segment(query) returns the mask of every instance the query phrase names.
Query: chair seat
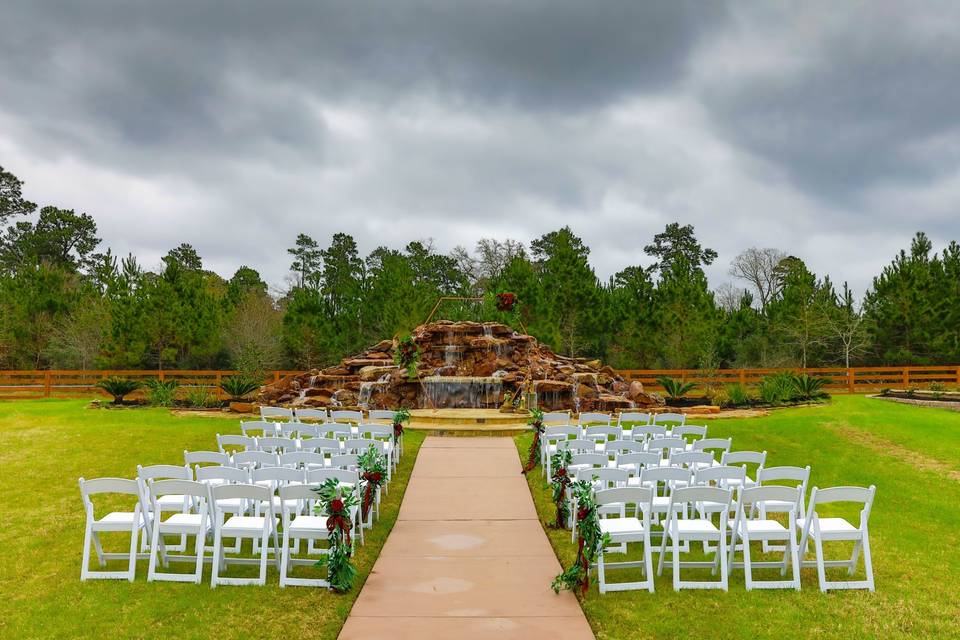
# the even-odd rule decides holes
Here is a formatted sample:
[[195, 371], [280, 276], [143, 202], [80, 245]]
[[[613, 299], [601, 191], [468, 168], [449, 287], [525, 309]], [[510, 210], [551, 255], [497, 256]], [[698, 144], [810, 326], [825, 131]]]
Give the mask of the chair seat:
[[598, 521], [601, 532], [610, 534], [612, 537], [621, 534], [643, 533], [644, 529], [642, 521], [634, 517], [626, 517], [622, 518], [607, 518], [599, 519]]
[[680, 534], [718, 534], [719, 530], [711, 521], [699, 519], [679, 519], [674, 521], [671, 527], [671, 533], [676, 532]]
[[[843, 518], [819, 518], [819, 527], [822, 534], [838, 534], [859, 533], [859, 529], [851, 524]], [[806, 523], [806, 518], [800, 518], [796, 520], [798, 528], [803, 529]], [[815, 535], [814, 530], [811, 526], [810, 535]]]
[[[740, 523], [740, 531], [746, 530], [748, 534], [781, 533], [786, 533], [787, 530], [781, 523], [774, 520], [747, 520]], [[728, 528], [733, 529], [734, 525], [734, 521], [728, 521]]]
[[183, 507], [185, 500], [185, 496], [181, 495], [172, 494], [170, 495], [164, 495], [159, 497], [157, 501], [161, 508], [162, 509], [167, 510], [173, 508], [179, 509]]
[[[264, 523], [268, 518], [253, 516], [232, 516], [222, 525], [221, 529], [225, 534], [229, 532], [253, 532], [258, 534], [263, 530]], [[276, 518], [274, 518], [274, 524], [276, 524]]]
[[[127, 528], [130, 528], [134, 522], [135, 513], [131, 512], [111, 512], [98, 520], [94, 520], [96, 525], [102, 525], [123, 526]], [[142, 515], [140, 518], [140, 524], [142, 527], [143, 521]]]
[[315, 516], [303, 515], [295, 518], [290, 522], [289, 529], [290, 533], [309, 531], [313, 532], [320, 531], [326, 531], [326, 525], [327, 517], [323, 516]]
[[238, 512], [245, 507], [245, 501], [241, 498], [227, 498], [225, 499], [220, 499], [217, 503], [221, 510], [229, 512]]
[[769, 500], [764, 502], [764, 505], [767, 512], [775, 512], [788, 511], [796, 506], [796, 502], [775, 500]]
[[161, 529], [168, 526], [185, 527], [199, 527], [201, 523], [201, 514], [177, 513], [164, 520], [161, 524]]

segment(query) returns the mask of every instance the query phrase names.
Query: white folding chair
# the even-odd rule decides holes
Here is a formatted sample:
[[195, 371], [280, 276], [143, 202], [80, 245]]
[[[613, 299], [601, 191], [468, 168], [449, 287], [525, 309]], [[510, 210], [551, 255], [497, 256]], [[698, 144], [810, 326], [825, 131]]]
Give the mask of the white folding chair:
[[[729, 551], [728, 571], [738, 568], [744, 568], [746, 590], [791, 588], [801, 590], [796, 527], [797, 510], [800, 499], [800, 488], [770, 485], [739, 489], [735, 520], [730, 524], [731, 536]], [[783, 560], [758, 562], [751, 559], [750, 542], [782, 542], [785, 550]], [[792, 578], [787, 580], [767, 580], [757, 581], [753, 579], [753, 568], [778, 568], [784, 576], [789, 562], [792, 572]], [[786, 527], [779, 521], [761, 516], [752, 518], [751, 514], [783, 512], [783, 504], [791, 505], [786, 509], [788, 523]], [[735, 562], [738, 539], [742, 541], [743, 563]], [[764, 507], [763, 503], [772, 503]]]
[[[302, 558], [295, 557], [293, 553], [299, 550], [299, 541], [307, 540], [308, 554], [316, 541], [329, 539], [329, 533], [326, 526], [327, 517], [317, 516], [307, 511], [288, 509], [284, 506], [280, 506], [283, 529], [283, 536], [281, 546], [280, 587], [295, 586], [330, 587], [329, 580], [314, 578], [296, 578], [289, 575], [290, 567], [301, 565], [315, 565], [317, 561], [312, 557]], [[279, 489], [280, 505], [291, 503], [309, 503], [316, 498], [315, 485], [287, 485]], [[320, 552], [326, 553], [326, 549]]]
[[273, 407], [261, 406], [260, 409], [261, 420], [275, 420], [296, 422], [296, 415], [293, 409], [282, 407]]
[[684, 425], [686, 420], [686, 414], [674, 412], [665, 412], [661, 413], [655, 413], [652, 424], [658, 425], [673, 424]]
[[[140, 486], [136, 480], [116, 478], [101, 478], [86, 480], [82, 477], [78, 480], [86, 515], [86, 519], [81, 570], [81, 580], [94, 579], [126, 579], [131, 582], [135, 579], [138, 540], [140, 529], [145, 527], [146, 520], [141, 510], [141, 497]], [[112, 511], [98, 519], [95, 515], [95, 511], [91, 496], [101, 494], [121, 494], [135, 497], [133, 511]], [[98, 535], [105, 532], [128, 532], [132, 535], [128, 554], [104, 552]], [[95, 548], [100, 568], [104, 569], [107, 560], [128, 559], [128, 568], [124, 571], [90, 571], [89, 566], [91, 542]]]
[[290, 437], [256, 437], [257, 449], [273, 453], [285, 453], [298, 450], [298, 441]]
[[[271, 492], [271, 501], [274, 514], [280, 513], [282, 507], [300, 512], [306, 505], [301, 503], [282, 505], [277, 493], [281, 487], [296, 484], [301, 485], [305, 483], [305, 471], [301, 469], [288, 467], [262, 467], [251, 471], [251, 479], [253, 484], [267, 487]], [[267, 501], [253, 503], [254, 516], [262, 516], [267, 510]], [[256, 538], [253, 542], [253, 553], [257, 554], [258, 548]]]
[[609, 455], [618, 455], [620, 454], [642, 452], [646, 450], [643, 443], [630, 440], [614, 440], [605, 442], [605, 452]]
[[335, 423], [349, 423], [357, 425], [363, 422], [363, 415], [362, 411], [350, 410], [330, 410], [330, 419]]
[[[792, 466], [778, 466], [758, 469], [756, 481], [757, 486], [776, 485], [783, 485], [797, 487], [800, 491], [800, 500], [797, 512], [797, 519], [805, 518], [805, 498], [810, 476], [810, 465], [804, 468]], [[760, 505], [760, 517], [765, 517], [763, 510], [767, 503], [773, 504], [781, 511], [790, 505], [778, 504], [774, 501], [768, 501]], [[772, 545], [765, 541], [763, 545], [763, 551], [784, 551], [783, 546]]]
[[[150, 480], [174, 479], [191, 481], [195, 478], [190, 466], [167, 465], [161, 464], [145, 466], [137, 465], [137, 477], [141, 482], [141, 490], [145, 491]], [[190, 507], [190, 497], [182, 495], [166, 494], [161, 497], [159, 504], [161, 511], [177, 511], [183, 513], [187, 513]], [[143, 512], [146, 519], [150, 522], [154, 521], [155, 516], [151, 514], [153, 510], [153, 504], [148, 495], [144, 492]], [[167, 545], [167, 548], [173, 551], [184, 551], [186, 547], [186, 536], [184, 535], [178, 545]], [[144, 539], [142, 548], [146, 550], [148, 540]]]
[[385, 421], [385, 423], [392, 426], [395, 411], [388, 409], [372, 409], [368, 411], [368, 421]]
[[597, 412], [584, 412], [579, 414], [577, 424], [582, 429], [590, 425], [610, 426], [612, 417], [610, 414]]
[[[266, 580], [269, 540], [272, 536], [275, 556], [278, 562], [280, 557], [277, 537], [277, 519], [274, 514], [270, 491], [267, 487], [250, 484], [227, 484], [210, 487], [214, 533], [211, 587], [222, 585], [264, 585]], [[260, 543], [260, 560], [244, 558], [228, 558], [223, 547], [223, 538], [236, 538], [238, 549], [242, 540], [248, 537]], [[265, 502], [269, 505], [266, 516], [252, 516], [232, 515], [225, 519], [227, 512], [222, 506], [223, 501], [238, 501], [256, 504]], [[226, 571], [229, 563], [242, 564], [259, 563], [259, 578], [222, 577], [220, 573]]]
[[674, 426], [670, 431], [670, 437], [678, 437], [683, 438], [689, 442], [706, 438], [707, 426], [692, 425], [688, 425], [687, 424]]
[[[639, 542], [643, 544], [643, 561], [606, 562], [606, 556], [615, 550], [600, 548], [597, 559], [599, 590], [601, 594], [611, 591], [646, 589], [652, 593], [654, 589], [651, 539], [650, 508], [653, 497], [652, 488], [630, 487], [622, 487], [596, 491], [595, 496], [601, 533], [609, 535], [611, 543], [620, 545], [616, 552], [626, 553], [628, 544]], [[606, 570], [619, 569], [640, 568], [646, 579], [640, 581], [613, 583], [607, 582]], [[616, 514], [617, 518], [604, 517]], [[630, 506], [634, 507], [630, 516]]]
[[566, 411], [558, 411], [544, 412], [543, 415], [542, 422], [545, 427], [550, 426], [567, 426], [571, 424], [570, 419], [571, 412], [568, 410]]
[[[733, 452], [724, 452], [721, 457], [720, 464], [726, 466], [742, 466], [746, 470], [748, 464], [755, 465], [758, 472], [764, 467], [767, 455], [766, 451], [759, 452], [755, 451], [735, 451]], [[744, 486], [749, 487], [753, 486], [757, 483], [747, 474], [744, 479]], [[737, 485], [730, 485], [735, 487]]]
[[[148, 581], [164, 581], [201, 583], [203, 569], [206, 537], [211, 528], [208, 511], [208, 487], [202, 483], [189, 480], [171, 480], [151, 481], [147, 483], [152, 515], [152, 532], [148, 570]], [[186, 538], [190, 535], [195, 536], [195, 553], [193, 557], [181, 555], [173, 555], [166, 553], [173, 548], [163, 544], [163, 535], [179, 535], [183, 541], [183, 551], [186, 547]], [[172, 496], [188, 498], [191, 509], [176, 513], [163, 520], [163, 498]], [[195, 570], [193, 574], [187, 574], [163, 572], [157, 570], [157, 561], [159, 555], [163, 567], [167, 567], [170, 560], [195, 562]]]
[[[667, 515], [671, 506], [671, 495], [676, 489], [688, 486], [691, 481], [691, 470], [680, 467], [667, 467], [644, 467], [641, 471], [638, 481], [628, 481], [628, 486], [648, 487], [654, 489], [650, 507], [655, 522], [659, 522], [661, 515]], [[675, 508], [683, 508], [679, 504]]]
[[[662, 575], [666, 557], [668, 539], [671, 543], [673, 584], [675, 592], [685, 588], [702, 589], [719, 588], [726, 591], [728, 587], [726, 532], [732, 496], [731, 490], [708, 486], [694, 486], [674, 489], [670, 497], [670, 502], [659, 559], [658, 575]], [[711, 542], [716, 544], [715, 560], [711, 561], [680, 561], [681, 543], [700, 541], [706, 546]], [[682, 568], [710, 568], [715, 576], [719, 568], [720, 576], [719, 581], [682, 581], [680, 573]], [[682, 519], [679, 515], [693, 505], [711, 505], [703, 509], [707, 517]], [[719, 513], [719, 526], [715, 525], [711, 517], [712, 513]]]
[[303, 423], [306, 421], [311, 421], [319, 423], [325, 423], [328, 421], [329, 417], [326, 409], [310, 408], [298, 409], [295, 410], [295, 417], [298, 422]]
[[695, 441], [692, 446], [692, 450], [697, 451], [702, 451], [721, 452], [725, 453], [730, 451], [732, 444], [732, 438], [705, 438], [700, 440]]
[[[626, 487], [629, 476], [628, 470], [604, 467], [599, 468], [593, 467], [581, 467], [575, 473], [575, 481], [586, 481], [590, 483], [594, 492], [605, 489]], [[578, 504], [575, 495], [572, 491], [569, 497], [570, 505], [569, 513], [573, 514], [577, 512]], [[572, 532], [572, 540], [576, 541], [578, 532], [576, 526], [571, 526]], [[598, 513], [603, 513], [606, 507], [598, 506]], [[575, 521], [570, 524], [575, 525]]]
[[322, 434], [323, 436], [340, 440], [348, 439], [354, 437], [354, 428], [352, 424], [348, 423], [328, 423], [321, 428]]
[[340, 469], [318, 469], [308, 471], [306, 475], [306, 484], [321, 484], [331, 478], [335, 478], [342, 490], [352, 490], [355, 494], [357, 501], [357, 505], [351, 509], [351, 519], [356, 526], [361, 544], [365, 543], [363, 529], [372, 527], [375, 512], [379, 518], [378, 505], [375, 501], [367, 522], [363, 522], [361, 510], [359, 505], [362, 498], [360, 487], [359, 475], [356, 470]]
[[631, 429], [630, 434], [631, 439], [636, 441], [645, 442], [655, 438], [665, 438], [668, 430], [662, 425], [650, 425], [636, 425]]
[[701, 469], [711, 467], [715, 465], [715, 459], [711, 453], [706, 451], [680, 451], [678, 452], [671, 452], [669, 460], [669, 465], [676, 466], [682, 466], [695, 472]]
[[330, 461], [331, 468], [338, 469], [347, 469], [354, 470], [358, 468], [359, 466], [358, 454], [339, 454], [331, 456]]
[[[279, 465], [284, 467], [295, 468], [300, 468], [306, 470], [320, 469], [327, 467], [327, 461], [322, 449], [317, 450], [303, 451], [296, 451], [279, 455]], [[339, 449], [335, 452], [339, 455]]]
[[231, 463], [230, 455], [219, 451], [188, 451], [184, 450], [184, 463], [190, 466], [196, 466], [209, 464], [223, 466], [229, 466]]
[[237, 450], [243, 450], [245, 451], [256, 450], [256, 440], [254, 437], [238, 435], [226, 435], [216, 434], [218, 448], [222, 453], [226, 453], [229, 448], [230, 452]]
[[600, 444], [612, 439], [615, 440], [622, 438], [622, 430], [620, 427], [607, 425], [586, 426], [584, 438], [593, 440]]
[[661, 459], [658, 453], [642, 451], [633, 453], [623, 453], [617, 455], [615, 464], [617, 468], [626, 469], [631, 477], [628, 481], [628, 486], [639, 486], [639, 478], [641, 470], [646, 467], [655, 467], [659, 466]]
[[559, 425], [557, 426], [546, 426], [541, 437], [541, 467], [547, 478], [551, 477], [552, 471], [550, 468], [552, 455], [558, 451], [558, 443], [570, 439], [575, 439], [579, 437], [581, 431], [578, 426], [568, 425]]
[[650, 423], [652, 414], [648, 412], [628, 412], [620, 412], [617, 421], [617, 425], [622, 427], [626, 432], [637, 426], [647, 425]]
[[[813, 539], [816, 561], [803, 561], [803, 567], [817, 567], [820, 589], [824, 592], [833, 589], [875, 589], [868, 530], [868, 522], [877, 487], [872, 485], [868, 488], [849, 486], [820, 489], [815, 486], [812, 490], [806, 518], [796, 520], [803, 533], [799, 548], [805, 550], [809, 539]], [[834, 503], [858, 503], [863, 505], [859, 513], [859, 522], [856, 526], [843, 517], [822, 517], [820, 513], [821, 506]], [[861, 550], [863, 557], [867, 579], [858, 581], [827, 581], [825, 569], [833, 567], [846, 567], [850, 576], [855, 574]], [[848, 560], [827, 560], [824, 555], [823, 542], [854, 541], [852, 557]]]
[[278, 458], [278, 454], [270, 451], [258, 451], [241, 451], [234, 454], [232, 460], [234, 466], [247, 470], [251, 470], [258, 467], [265, 466], [271, 467], [279, 465]]
[[686, 450], [686, 441], [682, 438], [674, 438], [669, 437], [665, 438], [654, 438], [646, 442], [646, 450], [652, 452], [658, 452], [666, 465], [666, 462], [674, 452], [681, 452]]
[[[245, 484], [250, 482], [249, 471], [244, 468], [221, 466], [198, 467], [195, 470], [196, 480], [211, 487], [229, 484]], [[220, 510], [242, 516], [248, 512], [249, 506], [247, 501], [239, 499], [222, 499], [219, 504]], [[235, 552], [239, 553], [241, 540], [237, 539]], [[208, 504], [211, 515], [213, 507]], [[237, 452], [237, 455], [245, 452]]]
[[274, 437], [279, 435], [279, 423], [261, 420], [259, 421], [241, 421], [240, 426], [242, 434], [249, 437], [259, 438], [268, 437]]

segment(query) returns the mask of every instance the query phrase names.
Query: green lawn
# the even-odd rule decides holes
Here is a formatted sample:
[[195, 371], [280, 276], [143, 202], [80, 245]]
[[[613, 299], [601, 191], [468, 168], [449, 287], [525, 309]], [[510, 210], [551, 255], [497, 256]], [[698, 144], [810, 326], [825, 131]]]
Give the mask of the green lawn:
[[[909, 637], [960, 637], [960, 609], [955, 592], [960, 576], [960, 413], [909, 406], [865, 398], [840, 396], [827, 406], [779, 410], [764, 418], [709, 421], [709, 436], [732, 437], [734, 450], [767, 450], [769, 465], [811, 465], [811, 486], [877, 485], [877, 496], [870, 522], [871, 542], [877, 591], [819, 592], [815, 569], [802, 570], [802, 591], [744, 591], [742, 570], [733, 571], [730, 591], [673, 591], [669, 569], [656, 582], [656, 594], [634, 591], [599, 595], [595, 583], [581, 604], [598, 638], [698, 637], [725, 638], [797, 637], [874, 638]], [[550, 521], [554, 513], [547, 486], [538, 474], [527, 479], [542, 521]], [[561, 562], [567, 567], [576, 554], [568, 531], [546, 530]], [[524, 460], [531, 436], [517, 437], [518, 451]]]
[[[162, 409], [89, 410], [81, 400], [38, 400], [0, 403], [0, 500], [3, 504], [0, 543], [5, 559], [0, 565], [0, 638], [210, 638], [256, 638], [260, 637], [335, 638], [395, 520], [423, 435], [410, 430], [406, 435], [404, 457], [382, 506], [381, 516], [355, 558], [360, 575], [353, 593], [338, 596], [325, 590], [297, 587], [279, 589], [277, 572], [271, 564], [266, 587], [209, 587], [210, 568], [206, 567], [203, 585], [146, 582], [146, 560], [138, 563], [137, 581], [79, 581], [84, 517], [77, 479], [107, 476], [134, 477], [136, 464], [182, 463], [184, 450], [216, 449], [215, 433], [239, 433], [237, 417], [177, 417]], [[193, 565], [171, 565], [185, 572]]]

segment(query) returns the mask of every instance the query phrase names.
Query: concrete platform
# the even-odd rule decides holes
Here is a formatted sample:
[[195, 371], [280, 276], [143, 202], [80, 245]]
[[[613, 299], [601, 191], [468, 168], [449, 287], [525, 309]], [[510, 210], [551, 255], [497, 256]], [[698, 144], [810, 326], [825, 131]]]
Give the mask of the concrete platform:
[[594, 637], [573, 593], [554, 594], [548, 585], [561, 569], [536, 514], [527, 485], [520, 473], [520, 459], [510, 438], [427, 438], [422, 446], [395, 525], [340, 634], [340, 639], [471, 638], [578, 640]]

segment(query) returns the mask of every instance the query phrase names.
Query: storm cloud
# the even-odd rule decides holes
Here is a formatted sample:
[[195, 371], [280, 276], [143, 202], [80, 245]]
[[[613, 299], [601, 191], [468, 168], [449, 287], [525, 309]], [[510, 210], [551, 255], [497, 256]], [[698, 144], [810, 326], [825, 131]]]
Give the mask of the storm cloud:
[[7, 2], [0, 25], [0, 164], [26, 181], [26, 195], [37, 202], [74, 208], [94, 214], [105, 242], [118, 253], [135, 252], [149, 266], [180, 241], [196, 246], [208, 266], [228, 276], [239, 264], [254, 266], [275, 284], [282, 284], [289, 262], [285, 250], [302, 231], [324, 242], [336, 231], [354, 234], [363, 252], [429, 237], [444, 251], [488, 237], [529, 240], [567, 223], [588, 242], [600, 276], [646, 261], [641, 248], [671, 220], [694, 224], [701, 240], [721, 253], [709, 276], [715, 286], [725, 280], [728, 261], [748, 245], [779, 247], [862, 292], [873, 275], [921, 228], [940, 246], [960, 236], [960, 7], [952, 2], [601, 2], [222, 2], [50, 2]]

